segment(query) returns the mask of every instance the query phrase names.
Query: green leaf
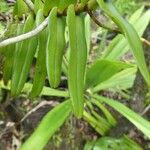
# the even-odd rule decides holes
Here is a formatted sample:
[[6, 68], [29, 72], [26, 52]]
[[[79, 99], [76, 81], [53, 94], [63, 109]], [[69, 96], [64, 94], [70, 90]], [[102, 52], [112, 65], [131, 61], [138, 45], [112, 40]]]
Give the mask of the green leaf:
[[46, 115], [42, 120], [38, 127], [37, 128], [27, 140], [23, 145], [22, 145], [20, 150], [41, 150], [45, 147], [49, 140], [60, 127], [64, 122], [70, 113], [71, 111], [71, 107], [70, 100], [68, 100], [60, 104], [53, 109], [49, 112]]
[[97, 92], [101, 90], [104, 90], [110, 88], [118, 88], [119, 86], [119, 89], [123, 89], [132, 87], [135, 77], [135, 76], [137, 69], [136, 67], [131, 67], [133, 68], [128, 68], [120, 72], [113, 75], [113, 76], [106, 80], [102, 82], [92, 89], [92, 92]]
[[24, 1], [22, 0], [17, 0], [17, 2], [15, 4], [13, 13], [14, 17], [16, 14], [18, 17], [22, 17], [22, 15], [27, 13], [28, 12], [28, 8]]
[[103, 125], [105, 124], [102, 123], [96, 118], [87, 112], [85, 111], [84, 110], [83, 115], [84, 120], [85, 120], [93, 127], [95, 131], [101, 135], [104, 135], [108, 132], [109, 128]]
[[109, 123], [110, 124], [114, 127], [115, 125], [116, 127], [117, 121], [116, 120], [109, 111], [109, 109], [108, 111], [106, 107], [105, 109], [105, 106], [98, 101], [94, 99], [93, 98], [91, 102], [95, 104], [103, 113], [104, 115], [107, 119], [107, 120]]
[[48, 15], [48, 14], [52, 8], [59, 5], [59, 1], [61, 0], [45, 0], [44, 9], [44, 15]]
[[124, 63], [120, 61], [114, 61], [102, 59], [95, 61], [94, 63], [91, 67], [87, 69], [86, 80], [86, 87], [91, 87], [96, 85], [108, 79], [116, 73], [122, 70], [122, 69], [131, 67], [132, 65], [125, 63]]
[[66, 8], [71, 4], [74, 4], [78, 1], [76, 0], [60, 0], [59, 5], [59, 9], [62, 11]]
[[[103, 55], [102, 54], [102, 58], [108, 59], [110, 60], [114, 60], [119, 59], [130, 49], [129, 45], [127, 41], [123, 35], [117, 35], [111, 42], [107, 49], [105, 51]], [[136, 30], [140, 37], [142, 36], [144, 32], [150, 21], [150, 10], [145, 11], [141, 17], [141, 11], [144, 9], [140, 9], [138, 10], [137, 10], [129, 20], [129, 21], [133, 26]]]
[[104, 137], [97, 139], [99, 140], [89, 142], [85, 145], [84, 150], [109, 150], [107, 149], [116, 150], [132, 150], [130, 149], [135, 150], [142, 150], [142, 148], [136, 143], [132, 140], [126, 136], [123, 137], [118, 139], [110, 137]]
[[66, 8], [71, 4], [74, 4], [78, 1], [76, 0], [45, 0], [44, 9], [44, 15], [46, 15], [47, 16], [51, 9], [56, 6], [57, 7], [62, 11]]
[[89, 52], [90, 51], [91, 41], [91, 19], [89, 15], [87, 14], [84, 19], [85, 29], [85, 34], [87, 46], [87, 51]]
[[132, 123], [140, 130], [149, 138], [150, 138], [150, 122], [143, 118], [138, 114], [133, 111], [126, 106], [119, 102], [112, 99], [107, 98], [97, 95], [95, 95], [92, 97], [111, 106], [112, 107], [121, 114], [125, 117]]
[[136, 31], [132, 25], [126, 20], [121, 16], [119, 12], [114, 5], [113, 5], [111, 0], [103, 1], [105, 0], [97, 0], [97, 1], [99, 5], [110, 18], [114, 21], [126, 38], [131, 48], [131, 50], [134, 56], [138, 67], [140, 71], [148, 86], [150, 86], [150, 75], [148, 69], [146, 65], [143, 49], [142, 44], [138, 35]]
[[[42, 95], [46, 96], [50, 96], [65, 97], [69, 97], [69, 95], [68, 91], [63, 91], [55, 89], [54, 89], [47, 87], [44, 86], [42, 92], [40, 93], [40, 97]], [[25, 85], [22, 91], [22, 93], [27, 93], [27, 94], [31, 91], [32, 87], [32, 84], [29, 83], [25, 83]], [[10, 83], [11, 85], [10, 81], [7, 85], [8, 86], [4, 85], [3, 81], [0, 80], [0, 88], [7, 89], [5, 90], [10, 90]]]
[[34, 11], [37, 13], [39, 9], [43, 9], [44, 5], [45, 4], [41, 1], [43, 0], [35, 0], [34, 3]]

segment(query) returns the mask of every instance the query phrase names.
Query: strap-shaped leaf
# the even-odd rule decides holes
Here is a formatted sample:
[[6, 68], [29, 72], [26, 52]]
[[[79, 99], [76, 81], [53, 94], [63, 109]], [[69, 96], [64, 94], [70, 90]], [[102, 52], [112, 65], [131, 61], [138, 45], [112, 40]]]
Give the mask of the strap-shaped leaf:
[[[30, 97], [35, 98], [33, 97], [39, 96], [39, 95], [41, 92], [43, 88], [46, 77], [46, 59], [45, 61], [46, 53], [46, 44], [45, 44], [47, 41], [47, 28], [45, 29], [39, 34], [37, 38], [38, 38], [38, 50], [36, 62], [35, 72], [33, 82], [32, 90], [30, 94]], [[37, 12], [36, 19], [36, 26], [38, 26], [44, 19], [43, 12], [41, 9]]]
[[[117, 35], [111, 42], [107, 49], [105, 50], [103, 56], [102, 54], [102, 58], [111, 60], [115, 60], [120, 58], [130, 49], [129, 46], [128, 42], [127, 41], [123, 35]], [[150, 21], [150, 10], [148, 10], [142, 14], [143, 7], [138, 10], [130, 17], [129, 21], [133, 26], [136, 30], [140, 37], [142, 36], [144, 32]], [[144, 21], [144, 25], [143, 23]]]
[[112, 20], [117, 24], [121, 31], [127, 39], [130, 46], [133, 54], [136, 60], [137, 66], [138, 64], [139, 69], [145, 80], [149, 87], [150, 85], [150, 75], [147, 68], [145, 61], [142, 45], [139, 37], [135, 29], [122, 17], [118, 11], [113, 5], [111, 1], [112, 0], [97, 0], [97, 1], [99, 5]]
[[140, 130], [149, 138], [150, 138], [150, 122], [146, 120], [136, 113], [130, 109], [126, 106], [117, 101], [113, 100], [114, 99], [109, 99], [98, 95], [94, 95], [93, 97], [98, 100], [100, 100], [100, 101], [105, 103], [111, 106], [112, 107], [121, 114], [125, 117], [131, 122]]
[[126, 136], [123, 137], [118, 139], [111, 137], [110, 137], [104, 136], [106, 137], [99, 138], [99, 139], [95, 141], [89, 142], [85, 145], [84, 150], [106, 150], [110, 149], [115, 150], [132, 150], [130, 149], [135, 150], [142, 150], [142, 148], [136, 143], [131, 139]]
[[[14, 96], [18, 95], [21, 91], [25, 83], [28, 76], [28, 75], [32, 62], [37, 46], [37, 41], [36, 37], [33, 37], [33, 38], [25, 40], [25, 41], [20, 42], [16, 48], [14, 61], [13, 72], [11, 86], [11, 94]], [[34, 25], [34, 19], [33, 14], [30, 14], [27, 19], [24, 26], [23, 31], [23, 33], [25, 33], [33, 29]]]
[[43, 149], [49, 140], [52, 136], [60, 127], [64, 122], [68, 116], [71, 111], [70, 99], [60, 104], [53, 109], [49, 112], [46, 115], [42, 120], [38, 127], [37, 128], [32, 135], [28, 138], [26, 142], [22, 145], [20, 150], [43, 150]]
[[70, 47], [68, 71], [68, 79], [69, 91], [72, 102], [73, 109], [75, 114], [78, 118], [82, 117], [84, 105], [84, 88], [85, 74], [87, 55], [87, 48], [85, 34], [84, 18], [81, 15], [77, 16], [75, 14], [74, 5], [70, 5], [68, 9], [67, 16], [67, 22], [69, 34], [69, 47]]

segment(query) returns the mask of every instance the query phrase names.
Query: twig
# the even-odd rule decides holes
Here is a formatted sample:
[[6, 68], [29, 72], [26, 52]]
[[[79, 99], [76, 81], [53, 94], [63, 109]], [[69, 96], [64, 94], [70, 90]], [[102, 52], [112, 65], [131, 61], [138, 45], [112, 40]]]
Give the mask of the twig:
[[4, 47], [11, 44], [25, 40], [35, 36], [36, 35], [46, 28], [46, 27], [48, 24], [48, 16], [38, 27], [31, 31], [21, 35], [7, 39], [1, 42], [0, 43], [0, 47]]
[[[122, 34], [120, 33], [122, 32], [118, 29], [117, 28], [115, 29], [109, 27], [104, 24], [103, 24], [97, 20], [97, 19], [93, 14], [92, 12], [88, 10], [89, 11], [87, 11], [93, 21], [99, 26], [104, 28], [108, 30], [110, 30], [114, 32]], [[147, 40], [143, 38], [140, 38], [141, 41], [149, 46], [150, 46], [150, 41]]]
[[[5, 47], [5, 46], [19, 42], [33, 37], [39, 33], [43, 30], [45, 29], [48, 24], [48, 16], [40, 25], [33, 30], [24, 34], [14, 37], [7, 39], [1, 42], [0, 43], [0, 47]], [[117, 33], [121, 33], [121, 31], [118, 31], [120, 30], [116, 28], [116, 29], [106, 26], [108, 25], [103, 24], [97, 20], [97, 19], [93, 14], [91, 10], [86, 6], [85, 7], [85, 11], [87, 11], [90, 16], [95, 23], [99, 26], [112, 31]], [[143, 38], [141, 38], [141, 41], [147, 44], [148, 45], [150, 45], [150, 42]], [[32, 3], [31, 6], [33, 3], [29, 0], [25, 0], [23, 1], [30, 2]], [[62, 15], [64, 14], [59, 14]]]
[[30, 10], [34, 12], [34, 5], [31, 0], [24, 0], [24, 1], [29, 8]]
[[46, 105], [56, 106], [58, 103], [59, 102], [49, 101], [42, 101], [42, 102], [37, 105], [37, 106], [32, 109], [22, 118], [20, 122], [22, 122], [29, 116], [37, 110], [42, 107]]
[[97, 20], [97, 18], [93, 15], [92, 11], [89, 10], [87, 11], [93, 21], [99, 26], [106, 29], [117, 33], [121, 33], [122, 32], [118, 29], [114, 29], [104, 24], [103, 24]]
[[150, 109], [150, 105], [148, 105], [143, 111], [141, 114], [142, 116], [147, 113]]
[[145, 38], [141, 38], [141, 41], [149, 46], [150, 46], [150, 41], [146, 40]]

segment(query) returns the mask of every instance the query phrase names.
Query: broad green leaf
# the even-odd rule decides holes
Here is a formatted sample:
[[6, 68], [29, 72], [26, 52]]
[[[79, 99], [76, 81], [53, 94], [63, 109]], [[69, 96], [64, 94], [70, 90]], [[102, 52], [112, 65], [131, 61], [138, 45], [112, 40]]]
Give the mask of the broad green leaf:
[[95, 61], [94, 63], [91, 67], [87, 69], [86, 80], [86, 87], [91, 87], [96, 85], [108, 79], [116, 73], [122, 70], [123, 69], [131, 67], [132, 65], [124, 63], [120, 61], [114, 61], [102, 59]]
[[150, 122], [143, 118], [138, 114], [133, 111], [123, 104], [119, 102], [112, 99], [107, 98], [97, 95], [95, 95], [92, 97], [98, 100], [107, 104], [112, 107], [121, 114], [125, 117], [132, 123], [141, 131], [149, 138], [150, 138]]
[[43, 149], [46, 145], [50, 139], [54, 134], [62, 125], [66, 119], [69, 115], [71, 111], [71, 105], [70, 100], [68, 100], [58, 105], [46, 114], [46, 115], [42, 120], [35, 131], [32, 134], [25, 142], [21, 147], [20, 150], [43, 150]]
[[97, 139], [99, 140], [89, 142], [85, 145], [84, 150], [109, 150], [107, 149], [116, 150], [132, 150], [130, 149], [135, 150], [142, 150], [142, 148], [136, 143], [132, 140], [126, 136], [123, 137], [118, 139], [111, 137], [104, 137]]
[[[120, 57], [121, 57], [130, 49], [129, 45], [127, 41], [124, 37], [123, 35], [117, 35], [111, 42], [107, 49], [105, 51], [103, 55], [102, 54], [102, 58], [109, 59], [109, 60], [113, 60], [120, 59]], [[139, 11], [134, 13], [136, 14], [133, 14], [129, 20], [129, 21], [133, 26], [136, 30], [140, 37], [142, 36], [144, 32], [150, 21], [150, 10], [148, 10], [145, 12], [144, 12], [142, 16], [140, 16], [141, 12], [142, 9], [136, 11]]]
[[101, 90], [104, 90], [110, 88], [118, 88], [119, 86], [119, 89], [129, 88], [132, 87], [136, 74], [137, 68], [135, 67], [131, 67], [133, 68], [128, 68], [120, 72], [113, 75], [113, 76], [106, 80], [102, 82], [96, 86], [92, 89], [92, 92], [97, 92]]

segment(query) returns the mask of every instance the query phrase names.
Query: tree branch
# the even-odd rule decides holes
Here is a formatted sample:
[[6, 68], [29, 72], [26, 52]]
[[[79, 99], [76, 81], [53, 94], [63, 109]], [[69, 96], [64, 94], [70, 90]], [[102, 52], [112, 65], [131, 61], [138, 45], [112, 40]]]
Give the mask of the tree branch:
[[146, 40], [145, 38], [141, 38], [141, 41], [149, 46], [150, 46], [150, 41]]
[[121, 31], [120, 30], [116, 28], [117, 29], [113, 28], [112, 28], [104, 24], [103, 24], [97, 20], [97, 18], [93, 15], [92, 11], [89, 10], [87, 11], [93, 21], [99, 26], [108, 30], [112, 31], [116, 33], [121, 33]]
[[25, 40], [30, 38], [36, 35], [46, 28], [46, 27], [48, 24], [48, 16], [38, 27], [31, 31], [21, 35], [7, 39], [1, 42], [0, 43], [0, 47], [4, 47], [11, 44]]
[[34, 5], [31, 0], [24, 0], [24, 1], [29, 8], [30, 10], [34, 12]]
[[[33, 30], [24, 34], [14, 37], [6, 39], [6, 40], [0, 42], [0, 48], [12, 44], [28, 39], [33, 37], [40, 33], [41, 31], [45, 29], [48, 24], [48, 16], [40, 25]], [[94, 6], [95, 2], [94, 0], [91, 0], [92, 3], [85, 5], [85, 7], [81, 9], [84, 9], [82, 10], [88, 12], [88, 13], [93, 21], [99, 26], [109, 30], [117, 33], [121, 33], [121, 31], [120, 30], [116, 28], [116, 29], [106, 26], [108, 25], [103, 24], [97, 20], [97, 19], [93, 14], [91, 10], [92, 10], [92, 6]], [[33, 3], [29, 0], [24, 0], [26, 4], [27, 4], [30, 9], [34, 11], [34, 7]], [[141, 41], [147, 44], [148, 46], [150, 43], [148, 41], [142, 38], [141, 37]], [[62, 13], [64, 14], [58, 14], [61, 15], [66, 15], [66, 13]], [[81, 11], [79, 7], [77, 10]]]

